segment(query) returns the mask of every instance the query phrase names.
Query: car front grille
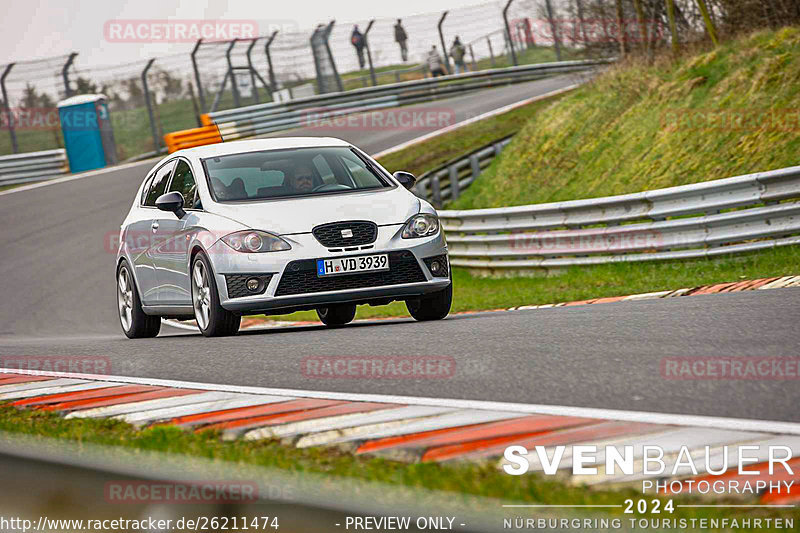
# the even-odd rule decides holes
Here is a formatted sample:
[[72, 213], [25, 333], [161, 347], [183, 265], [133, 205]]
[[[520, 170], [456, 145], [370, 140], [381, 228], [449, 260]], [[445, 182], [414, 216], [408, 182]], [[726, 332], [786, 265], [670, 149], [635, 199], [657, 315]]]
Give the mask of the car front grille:
[[[230, 298], [237, 298], [256, 295], [264, 293], [273, 275], [272, 272], [268, 274], [225, 274], [228, 296]], [[259, 288], [255, 291], [248, 290], [246, 286], [246, 281], [252, 278], [259, 278]]]
[[315, 259], [300, 260], [289, 263], [286, 268], [274, 296], [281, 296], [384, 286], [427, 281], [426, 277], [413, 254], [408, 251], [389, 252], [389, 271], [374, 272], [348, 275], [338, 275], [318, 278]]
[[[378, 228], [375, 223], [367, 221], [344, 221], [316, 226], [312, 231], [315, 238], [324, 246], [331, 248], [347, 247], [364, 245], [373, 243], [376, 240]], [[348, 230], [353, 233], [351, 237], [343, 237], [342, 232]]]

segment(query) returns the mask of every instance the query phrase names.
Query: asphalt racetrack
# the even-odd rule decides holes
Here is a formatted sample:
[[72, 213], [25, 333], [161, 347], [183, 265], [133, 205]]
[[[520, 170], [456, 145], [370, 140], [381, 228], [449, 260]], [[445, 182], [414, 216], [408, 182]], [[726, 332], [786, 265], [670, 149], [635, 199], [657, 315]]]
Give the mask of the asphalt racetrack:
[[[458, 315], [436, 323], [417, 323], [410, 319], [362, 322], [335, 331], [316, 326], [242, 332], [234, 338], [208, 339], [190, 331], [165, 326], [157, 339], [129, 341], [122, 334], [116, 313], [114, 283], [115, 236], [137, 189], [153, 160], [85, 178], [0, 196], [0, 295], [0, 356], [107, 356], [112, 374], [240, 385], [488, 400], [800, 422], [800, 390], [796, 380], [768, 381], [681, 380], [665, 379], [661, 372], [663, 358], [690, 356], [741, 356], [796, 357], [800, 346], [800, 289], [782, 289], [540, 310]], [[450, 356], [455, 360], [455, 373], [446, 379], [323, 379], [306, 377], [301, 370], [303, 358], [316, 355], [367, 356], [412, 355]], [[454, 109], [457, 121], [574, 83], [576, 78], [567, 76], [486, 90], [417, 107]], [[427, 133], [419, 130], [305, 130], [293, 131], [291, 135], [328, 135], [342, 137], [373, 154]]]

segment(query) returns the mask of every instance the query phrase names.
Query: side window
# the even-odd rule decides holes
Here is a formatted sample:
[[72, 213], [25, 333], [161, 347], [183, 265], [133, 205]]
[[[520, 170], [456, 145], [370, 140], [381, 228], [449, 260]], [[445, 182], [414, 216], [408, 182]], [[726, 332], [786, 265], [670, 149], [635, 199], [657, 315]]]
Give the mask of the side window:
[[325, 159], [322, 155], [316, 155], [312, 160], [324, 184], [336, 184], [337, 181], [333, 172]]
[[380, 181], [366, 167], [362, 161], [350, 159], [349, 157], [343, 157], [341, 158], [357, 185], [362, 188], [376, 187], [381, 185]]
[[146, 206], [155, 206], [156, 199], [165, 192], [170, 174], [176, 162], [172, 160], [157, 170], [149, 187], [144, 204]]
[[185, 160], [179, 160], [176, 167], [174, 175], [169, 188], [169, 192], [177, 191], [181, 193], [184, 199], [184, 208], [189, 209], [195, 207], [196, 182], [189, 165]]

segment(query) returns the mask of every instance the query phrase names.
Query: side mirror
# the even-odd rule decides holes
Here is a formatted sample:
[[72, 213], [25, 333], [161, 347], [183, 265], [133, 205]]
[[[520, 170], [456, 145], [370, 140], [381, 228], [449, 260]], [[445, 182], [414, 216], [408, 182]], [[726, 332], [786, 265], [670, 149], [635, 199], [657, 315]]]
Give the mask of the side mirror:
[[160, 210], [174, 213], [179, 219], [183, 217], [185, 213], [183, 209], [184, 201], [182, 194], [176, 191], [174, 191], [162, 195], [158, 197], [155, 203], [156, 207]]
[[396, 180], [407, 189], [410, 190], [413, 188], [416, 182], [416, 177], [412, 174], [408, 172], [402, 171], [396, 171], [393, 175]]

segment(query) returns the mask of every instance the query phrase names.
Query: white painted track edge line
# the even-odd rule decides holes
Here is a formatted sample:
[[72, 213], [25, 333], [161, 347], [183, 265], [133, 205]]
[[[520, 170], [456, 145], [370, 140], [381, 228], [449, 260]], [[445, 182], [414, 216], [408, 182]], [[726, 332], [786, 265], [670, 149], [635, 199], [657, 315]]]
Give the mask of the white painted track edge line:
[[669, 413], [658, 413], [610, 409], [479, 400], [457, 399], [320, 391], [217, 384], [149, 378], [26, 370], [0, 367], [0, 373], [12, 373], [37, 376], [46, 376], [107, 381], [156, 386], [214, 391], [236, 392], [248, 394], [260, 394], [291, 397], [415, 405], [450, 407], [458, 409], [467, 409], [517, 412], [521, 414], [539, 414], [647, 423], [651, 424], [725, 429], [783, 434], [800, 435], [800, 423], [770, 420], [762, 420]]
[[484, 119], [492, 117], [535, 102], [544, 99], [566, 92], [570, 91], [580, 86], [582, 83], [577, 83], [536, 96], [519, 101], [465, 120], [423, 135], [374, 154], [370, 156], [377, 159], [439, 136], [456, 130]]

